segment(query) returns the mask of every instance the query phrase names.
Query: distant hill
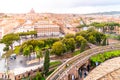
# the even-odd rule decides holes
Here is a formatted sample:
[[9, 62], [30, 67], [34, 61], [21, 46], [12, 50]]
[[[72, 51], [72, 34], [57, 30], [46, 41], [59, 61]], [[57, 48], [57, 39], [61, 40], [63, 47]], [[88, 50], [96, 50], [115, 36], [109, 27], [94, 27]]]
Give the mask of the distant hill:
[[120, 11], [113, 11], [109, 12], [105, 12], [93, 13], [87, 14], [90, 15], [115, 15], [120, 14]]

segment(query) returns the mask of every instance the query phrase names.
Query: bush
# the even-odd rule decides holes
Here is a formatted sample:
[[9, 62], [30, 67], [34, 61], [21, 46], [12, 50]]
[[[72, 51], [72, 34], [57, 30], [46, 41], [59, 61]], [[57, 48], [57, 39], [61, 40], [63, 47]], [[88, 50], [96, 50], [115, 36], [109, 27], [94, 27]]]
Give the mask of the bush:
[[103, 52], [105, 53], [94, 55], [96, 56], [92, 56], [90, 59], [92, 63], [93, 62], [95, 65], [95, 62], [100, 62], [100, 63], [105, 61], [106, 60], [110, 59], [111, 58], [120, 56], [120, 50], [115, 50], [116, 51]]

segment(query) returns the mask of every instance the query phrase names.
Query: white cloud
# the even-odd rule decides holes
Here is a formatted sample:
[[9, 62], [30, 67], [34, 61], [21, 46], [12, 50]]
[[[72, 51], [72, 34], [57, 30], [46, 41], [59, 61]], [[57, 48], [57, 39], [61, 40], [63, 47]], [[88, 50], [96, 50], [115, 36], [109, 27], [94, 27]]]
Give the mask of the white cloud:
[[65, 13], [88, 13], [95, 12], [110, 11], [116, 11], [114, 10], [120, 11], [120, 0], [112, 1], [114, 0], [0, 0], [0, 12], [15, 13], [21, 13], [25, 12], [25, 13], [30, 11], [31, 8], [33, 8], [36, 10], [34, 11], [41, 12], [50, 12]]

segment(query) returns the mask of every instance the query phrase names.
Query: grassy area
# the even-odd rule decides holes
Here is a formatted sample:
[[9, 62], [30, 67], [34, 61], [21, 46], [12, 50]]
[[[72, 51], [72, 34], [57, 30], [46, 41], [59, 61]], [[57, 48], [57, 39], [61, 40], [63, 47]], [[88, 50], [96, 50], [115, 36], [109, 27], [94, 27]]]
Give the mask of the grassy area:
[[53, 61], [55, 62], [50, 62], [50, 69], [51, 69], [47, 74], [48, 77], [61, 63], [62, 65], [62, 62], [60, 61]]
[[75, 51], [72, 55], [75, 56], [79, 54], [80, 54], [80, 50]]
[[114, 51], [104, 52], [104, 53], [96, 55], [91, 57], [90, 59], [93, 63], [97, 62], [101, 63], [105, 61], [106, 60], [110, 59], [111, 58], [120, 56], [120, 50], [116, 50]]
[[50, 62], [50, 67], [57, 66], [63, 63], [60, 61], [53, 61], [55, 62]]

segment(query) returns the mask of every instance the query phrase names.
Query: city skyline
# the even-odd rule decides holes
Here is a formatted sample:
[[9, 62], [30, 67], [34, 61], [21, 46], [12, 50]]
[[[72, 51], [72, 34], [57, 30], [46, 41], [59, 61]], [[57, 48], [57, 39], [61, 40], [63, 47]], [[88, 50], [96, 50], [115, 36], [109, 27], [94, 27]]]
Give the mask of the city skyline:
[[35, 0], [37, 1], [29, 0], [0, 0], [0, 12], [3, 13], [26, 13], [30, 11], [32, 7], [36, 12], [41, 13], [47, 13], [45, 12], [50, 13], [76, 13], [80, 14], [89, 13], [104, 12], [109, 11], [120, 11], [120, 0], [113, 1], [109, 0], [88, 0], [90, 1], [86, 0], [68, 0], [70, 1], [66, 0], [67, 1], [63, 0], [57, 0], [53, 1], [49, 0]]

